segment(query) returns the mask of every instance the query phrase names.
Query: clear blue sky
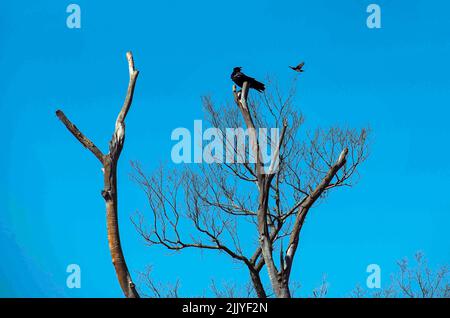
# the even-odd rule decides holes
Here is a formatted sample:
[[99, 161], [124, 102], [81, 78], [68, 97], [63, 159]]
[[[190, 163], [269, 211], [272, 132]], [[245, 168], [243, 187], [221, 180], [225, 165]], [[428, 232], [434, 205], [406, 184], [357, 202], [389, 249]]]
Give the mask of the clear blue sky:
[[[286, 66], [304, 59], [306, 71], [298, 82], [299, 106], [310, 126], [338, 124], [359, 127], [369, 124], [373, 129], [371, 155], [360, 171], [361, 177], [355, 188], [338, 190], [310, 214], [303, 232], [293, 275], [303, 285], [302, 296], [319, 284], [324, 272], [328, 277], [331, 296], [345, 296], [358, 283], [365, 283], [367, 264], [376, 263], [382, 267], [382, 284], [386, 284], [396, 260], [422, 249], [433, 265], [450, 263], [449, 141], [450, 5], [449, 1], [377, 1], [382, 10], [382, 30], [369, 30], [366, 26], [366, 7], [372, 1], [358, 0], [336, 1], [134, 1], [77, 1], [82, 10], [82, 29], [72, 30], [66, 27], [66, 7], [70, 1], [0, 1], [0, 97], [2, 149], [0, 159], [3, 175], [0, 180], [0, 296], [122, 297], [111, 262], [106, 239], [104, 203], [100, 195], [102, 176], [97, 160], [68, 133], [53, 113], [60, 107], [75, 124], [104, 150], [111, 135], [116, 114], [122, 103], [128, 79], [125, 51], [132, 50], [140, 73], [132, 108], [127, 120], [127, 142], [119, 165], [120, 223], [124, 249], [132, 274], [152, 263], [156, 280], [164, 281], [182, 280], [181, 294], [187, 296], [201, 295], [212, 279], [242, 282], [247, 279], [246, 271], [223, 255], [194, 251], [172, 254], [163, 249], [146, 247], [128, 220], [134, 211], [147, 206], [142, 192], [129, 178], [131, 160], [139, 159], [149, 171], [170, 158], [170, 133], [176, 126], [192, 127], [193, 121], [202, 117], [200, 95], [211, 94], [219, 102], [230, 98], [230, 70], [238, 64], [254, 76], [274, 75], [284, 84], [292, 74]], [[82, 289], [67, 289], [65, 268], [70, 263], [80, 264], [82, 272]]]

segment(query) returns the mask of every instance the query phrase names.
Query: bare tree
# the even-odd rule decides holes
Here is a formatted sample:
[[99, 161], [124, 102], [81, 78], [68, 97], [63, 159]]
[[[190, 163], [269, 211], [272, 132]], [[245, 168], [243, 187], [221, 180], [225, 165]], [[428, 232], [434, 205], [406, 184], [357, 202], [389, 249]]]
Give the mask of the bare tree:
[[127, 51], [127, 57], [129, 68], [129, 76], [130, 76], [126, 98], [115, 123], [115, 129], [109, 144], [109, 151], [106, 155], [70, 121], [60, 109], [55, 112], [57, 116], [67, 128], [82, 145], [93, 153], [103, 166], [104, 182], [104, 187], [101, 193], [106, 203], [106, 217], [108, 242], [113, 264], [121, 287], [126, 297], [139, 297], [134, 284], [129, 273], [121, 245], [120, 240], [118, 220], [117, 172], [117, 165], [123, 147], [125, 136], [125, 119], [132, 103], [135, 85], [139, 72], [135, 68], [132, 53]]
[[449, 271], [447, 266], [443, 266], [434, 271], [429, 267], [428, 262], [422, 252], [417, 252], [414, 257], [415, 261], [415, 266], [411, 267], [407, 259], [403, 259], [397, 262], [398, 268], [398, 272], [391, 275], [391, 280], [387, 288], [377, 290], [371, 294], [359, 285], [352, 291], [351, 296], [357, 298], [369, 297], [384, 298], [450, 298], [450, 285], [448, 279], [448, 275]]
[[[191, 248], [214, 250], [224, 253], [247, 268], [257, 296], [262, 298], [269, 296], [268, 289], [277, 297], [291, 297], [290, 278], [294, 258], [299, 243], [300, 233], [310, 209], [333, 189], [345, 186], [351, 186], [358, 167], [367, 158], [367, 129], [360, 130], [339, 128], [319, 129], [308, 133], [300, 140], [299, 133], [304, 117], [294, 108], [295, 84], [285, 98], [275, 84], [272, 92], [253, 98], [249, 96], [249, 87], [245, 82], [240, 92], [233, 86], [234, 105], [217, 106], [209, 97], [202, 98], [208, 122], [223, 133], [219, 138], [228, 150], [232, 148], [234, 161], [217, 164], [186, 165], [182, 168], [170, 169], [162, 167], [153, 174], [147, 175], [137, 161], [132, 164], [135, 171], [133, 177], [147, 195], [150, 209], [150, 221], [140, 211], [132, 220], [137, 230], [149, 245], [160, 245], [173, 251]], [[273, 160], [267, 168], [260, 140], [251, 134], [260, 128], [280, 128], [279, 141], [272, 150], [280, 160]], [[245, 158], [254, 160], [242, 160], [237, 138], [230, 140], [226, 135], [226, 128], [246, 127], [249, 134], [250, 144], [245, 149]], [[264, 287], [261, 278], [261, 269], [266, 266], [271, 287]], [[242, 245], [243, 241], [252, 241], [254, 246]], [[267, 136], [271, 145], [275, 138]]]
[[403, 259], [397, 263], [401, 273], [394, 278], [397, 286], [399, 287], [401, 295], [413, 298], [440, 298], [444, 297], [446, 298], [450, 297], [450, 285], [447, 278], [449, 271], [447, 266], [443, 266], [435, 272], [429, 268], [428, 263], [422, 252], [417, 252], [415, 256], [416, 266], [415, 268], [410, 268], [407, 259]]
[[222, 283], [222, 287], [218, 286], [215, 280], [212, 280], [211, 283], [210, 288], [216, 298], [254, 298], [254, 289], [250, 283], [248, 283], [243, 286], [239, 286], [235, 283], [225, 282]]
[[328, 283], [326, 277], [326, 275], [323, 275], [321, 283], [321, 285], [313, 290], [312, 295], [312, 297], [317, 298], [325, 298], [328, 293]]
[[152, 272], [152, 266], [147, 266], [143, 272], [138, 272], [138, 278], [139, 282], [138, 286], [140, 286], [139, 290], [141, 295], [145, 297], [158, 298], [179, 298], [180, 281], [176, 280], [173, 284], [169, 283], [165, 284], [155, 282], [151, 274]]

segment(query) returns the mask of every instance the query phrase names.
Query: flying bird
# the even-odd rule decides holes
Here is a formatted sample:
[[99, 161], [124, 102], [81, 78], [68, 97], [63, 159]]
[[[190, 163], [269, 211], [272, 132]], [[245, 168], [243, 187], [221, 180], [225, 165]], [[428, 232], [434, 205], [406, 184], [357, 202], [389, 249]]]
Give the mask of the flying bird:
[[293, 66], [289, 66], [291, 69], [295, 71], [300, 73], [303, 72], [304, 72], [302, 68], [303, 68], [304, 64], [304, 62], [301, 62], [301, 63], [294, 67]]
[[249, 87], [254, 89], [258, 91], [259, 92], [263, 92], [265, 89], [265, 85], [251, 77], [248, 76], [241, 72], [242, 67], [235, 67], [231, 75], [231, 78], [235, 84], [241, 87], [243, 86], [244, 82], [248, 82]]

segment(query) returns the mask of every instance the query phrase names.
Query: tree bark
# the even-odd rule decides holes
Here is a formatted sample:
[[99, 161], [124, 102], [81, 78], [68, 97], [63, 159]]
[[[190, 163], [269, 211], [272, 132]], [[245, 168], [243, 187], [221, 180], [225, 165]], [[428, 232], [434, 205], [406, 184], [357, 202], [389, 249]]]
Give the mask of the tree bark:
[[251, 268], [249, 265], [249, 270], [251, 281], [256, 293], [258, 298], [267, 298], [267, 296], [258, 271], [252, 266]]
[[104, 181], [104, 187], [101, 193], [105, 201], [106, 209], [107, 236], [113, 265], [115, 269], [118, 280], [124, 295], [128, 298], [138, 298], [139, 296], [131, 277], [125, 259], [121, 245], [118, 221], [117, 171], [117, 166], [123, 146], [125, 135], [125, 119], [131, 105], [133, 97], [135, 85], [139, 72], [135, 68], [132, 53], [127, 51], [127, 57], [129, 68], [129, 74], [130, 78], [126, 98], [116, 121], [115, 129], [109, 144], [109, 152], [105, 155], [96, 147], [94, 143], [81, 133], [76, 126], [72, 124], [62, 111], [57, 110], [56, 115], [66, 127], [77, 139], [85, 147], [92, 152], [103, 165]]

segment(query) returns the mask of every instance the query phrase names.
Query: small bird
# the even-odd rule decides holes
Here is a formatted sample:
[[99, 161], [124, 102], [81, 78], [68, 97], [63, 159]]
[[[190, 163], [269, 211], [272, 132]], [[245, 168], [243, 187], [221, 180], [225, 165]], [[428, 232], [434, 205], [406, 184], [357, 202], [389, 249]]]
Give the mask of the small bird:
[[293, 66], [289, 66], [291, 69], [295, 71], [300, 73], [303, 72], [304, 72], [302, 68], [303, 68], [304, 64], [304, 62], [301, 62], [301, 63], [294, 67]]
[[259, 92], [263, 92], [265, 89], [265, 85], [251, 77], [248, 76], [241, 72], [242, 67], [235, 67], [231, 75], [231, 78], [235, 84], [241, 87], [243, 86], [244, 82], [248, 82], [249, 87], [254, 89], [258, 91]]

